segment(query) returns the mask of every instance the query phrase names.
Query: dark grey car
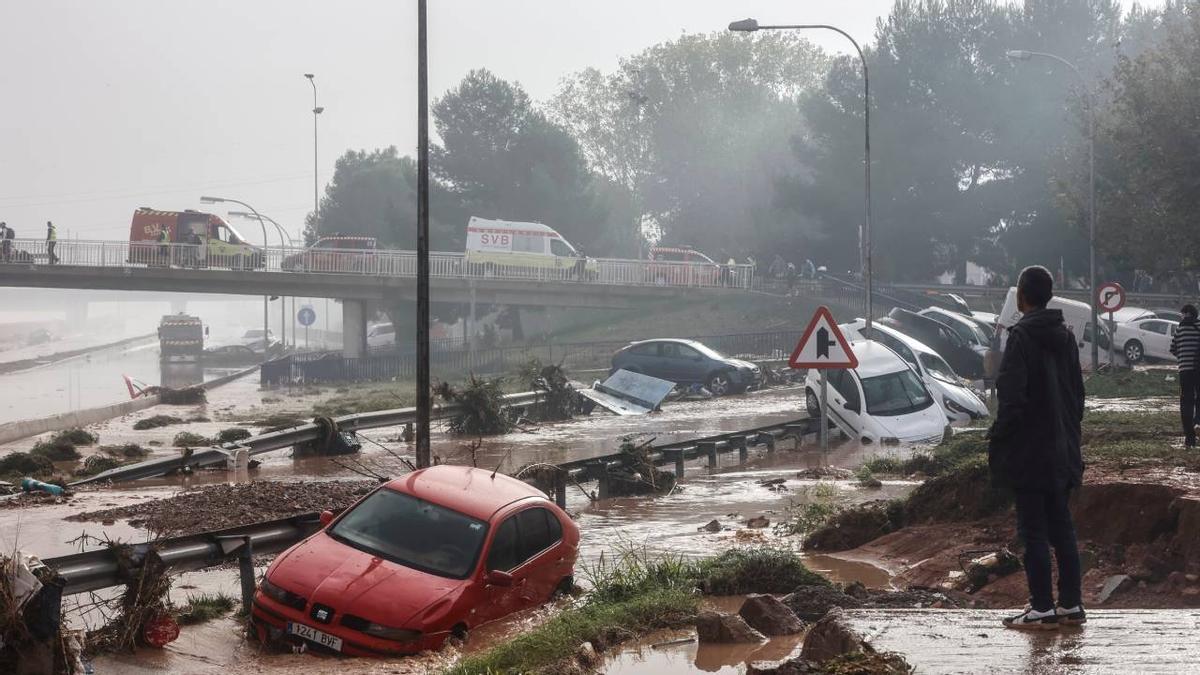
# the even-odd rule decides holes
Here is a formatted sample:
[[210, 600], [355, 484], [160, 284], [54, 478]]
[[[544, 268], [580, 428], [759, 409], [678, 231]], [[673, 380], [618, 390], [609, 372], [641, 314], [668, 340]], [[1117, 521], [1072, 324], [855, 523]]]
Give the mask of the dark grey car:
[[630, 343], [612, 357], [612, 372], [622, 369], [643, 374], [681, 384], [702, 384], [713, 394], [719, 396], [742, 391], [759, 383], [760, 369], [753, 363], [727, 357], [697, 341], [680, 339], [656, 339]]

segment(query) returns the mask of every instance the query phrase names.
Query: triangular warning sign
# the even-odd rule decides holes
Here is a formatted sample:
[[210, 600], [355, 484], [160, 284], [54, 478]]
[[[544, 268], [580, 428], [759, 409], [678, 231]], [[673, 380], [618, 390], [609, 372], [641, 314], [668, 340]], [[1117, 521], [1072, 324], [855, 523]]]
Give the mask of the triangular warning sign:
[[814, 314], [789, 360], [788, 366], [794, 369], [819, 369], [854, 368], [858, 367], [858, 361], [849, 344], [840, 330], [828, 307], [820, 306]]

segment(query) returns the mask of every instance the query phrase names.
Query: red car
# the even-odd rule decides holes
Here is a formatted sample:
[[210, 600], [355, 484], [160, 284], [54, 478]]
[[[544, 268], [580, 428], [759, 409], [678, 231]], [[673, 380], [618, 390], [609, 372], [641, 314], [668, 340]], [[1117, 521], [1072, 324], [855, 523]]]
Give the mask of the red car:
[[322, 513], [323, 529], [279, 556], [268, 569], [253, 602], [252, 618], [259, 640], [305, 641], [332, 651], [360, 656], [414, 653], [441, 647], [449, 637], [465, 638], [469, 630], [519, 610], [540, 605], [571, 585], [580, 539], [579, 527], [539, 490], [514, 478], [471, 467], [440, 465], [411, 473], [382, 485], [335, 519], [330, 512]]
[[283, 259], [281, 266], [284, 270], [297, 271], [342, 273], [371, 273], [376, 271], [377, 261], [375, 254], [378, 246], [376, 238], [340, 235], [321, 237], [302, 252], [290, 255]]
[[647, 281], [662, 285], [670, 285], [711, 286], [719, 283], [722, 268], [706, 255], [691, 248], [679, 247], [652, 247], [649, 252], [650, 263], [646, 266]]

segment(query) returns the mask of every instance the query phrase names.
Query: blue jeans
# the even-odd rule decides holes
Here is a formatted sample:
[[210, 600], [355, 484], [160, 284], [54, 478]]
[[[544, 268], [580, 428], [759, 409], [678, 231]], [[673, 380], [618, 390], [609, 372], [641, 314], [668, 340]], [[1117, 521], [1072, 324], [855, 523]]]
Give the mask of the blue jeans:
[[1058, 603], [1065, 608], [1075, 607], [1081, 603], [1081, 567], [1076, 535], [1068, 504], [1069, 492], [1054, 493], [1022, 492], [1016, 493], [1017, 530], [1025, 546], [1023, 561], [1030, 593], [1030, 603], [1035, 611], [1048, 611], [1055, 606], [1053, 591], [1050, 549], [1054, 549], [1058, 570]]

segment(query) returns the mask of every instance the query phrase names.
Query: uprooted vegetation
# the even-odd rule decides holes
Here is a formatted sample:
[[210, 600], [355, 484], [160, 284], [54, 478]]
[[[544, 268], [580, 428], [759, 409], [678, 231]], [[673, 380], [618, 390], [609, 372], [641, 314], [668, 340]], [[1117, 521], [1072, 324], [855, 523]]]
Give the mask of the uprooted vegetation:
[[81, 456], [76, 446], [89, 446], [95, 444], [98, 440], [98, 436], [82, 429], [74, 428], [57, 432], [48, 439], [38, 441], [30, 451], [30, 454], [43, 456], [53, 462], [78, 460]]
[[676, 477], [674, 473], [658, 469], [650, 459], [650, 445], [654, 439], [647, 440], [639, 444], [634, 442], [629, 436], [622, 440], [618, 455], [619, 467], [608, 467], [608, 496], [613, 497], [668, 493], [676, 486]]
[[240, 441], [252, 437], [250, 430], [240, 427], [231, 427], [219, 431], [214, 439], [217, 444], [222, 444]]
[[222, 617], [234, 610], [238, 603], [237, 599], [230, 595], [218, 592], [213, 594], [205, 593], [197, 595], [189, 595], [184, 606], [176, 611], [177, 621], [182, 625], [192, 625], [202, 623]]
[[578, 394], [570, 382], [566, 372], [559, 364], [544, 365], [538, 358], [532, 358], [519, 369], [517, 379], [524, 390], [541, 392], [538, 401], [526, 413], [533, 419], [539, 421], [560, 421], [567, 420], [584, 412], [587, 400]]
[[697, 589], [710, 589], [713, 593], [787, 592], [808, 584], [827, 586], [828, 582], [805, 568], [796, 552], [773, 548], [734, 549], [714, 558], [691, 560], [668, 554], [654, 554], [641, 547], [622, 546], [611, 556], [602, 556], [595, 565], [584, 567], [583, 574], [592, 590], [576, 604], [561, 611], [551, 619], [490, 650], [466, 657], [444, 675], [577, 672], [566, 668], [581, 643], [590, 642], [597, 653], [603, 653], [624, 642], [654, 630], [691, 625], [699, 608]]
[[443, 382], [434, 388], [434, 394], [445, 403], [457, 406], [458, 411], [447, 420], [447, 427], [454, 434], [478, 436], [504, 433], [513, 429], [514, 423], [504, 405], [504, 394], [500, 378], [490, 379], [478, 378], [473, 375], [459, 388], [447, 382]]
[[214, 445], [213, 439], [192, 432], [184, 431], [176, 434], [172, 441], [173, 446], [182, 448], [203, 447]]
[[156, 415], [139, 420], [133, 424], [133, 430], [146, 430], [184, 423], [184, 419], [171, 415], [156, 414]]
[[44, 455], [21, 452], [14, 452], [0, 457], [0, 479], [14, 481], [26, 476], [33, 477], [44, 477], [54, 472], [54, 464]]

